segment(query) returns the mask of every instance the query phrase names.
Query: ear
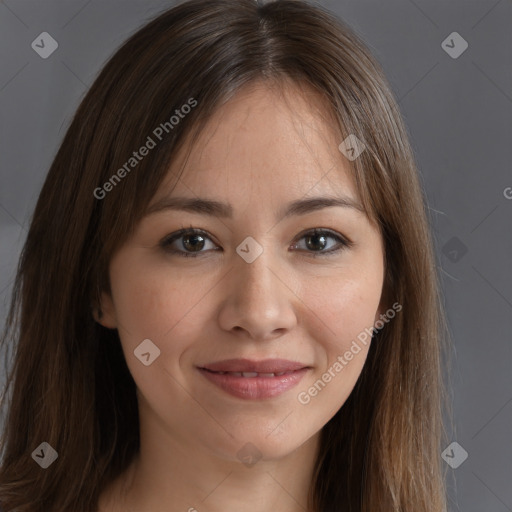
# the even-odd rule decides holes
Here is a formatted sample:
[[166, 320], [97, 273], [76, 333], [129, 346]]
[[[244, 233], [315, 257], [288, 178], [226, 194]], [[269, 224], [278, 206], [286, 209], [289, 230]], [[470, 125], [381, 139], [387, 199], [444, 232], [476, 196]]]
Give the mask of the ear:
[[100, 301], [99, 307], [93, 307], [93, 316], [96, 322], [103, 326], [107, 328], [113, 329], [117, 329], [117, 321], [116, 317], [114, 304], [111, 295], [105, 292], [101, 292]]

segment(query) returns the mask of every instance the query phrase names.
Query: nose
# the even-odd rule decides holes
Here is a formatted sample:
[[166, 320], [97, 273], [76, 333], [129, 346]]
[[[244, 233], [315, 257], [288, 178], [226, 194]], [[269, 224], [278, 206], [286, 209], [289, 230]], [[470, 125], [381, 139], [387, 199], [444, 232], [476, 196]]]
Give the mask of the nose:
[[297, 322], [296, 309], [300, 301], [293, 291], [293, 283], [289, 283], [291, 274], [283, 272], [276, 259], [271, 257], [270, 251], [264, 250], [262, 254], [250, 264], [241, 258], [235, 258], [234, 266], [226, 277], [227, 283], [224, 288], [225, 294], [219, 314], [219, 321], [221, 328], [238, 336], [258, 341], [270, 340], [284, 335], [296, 326]]

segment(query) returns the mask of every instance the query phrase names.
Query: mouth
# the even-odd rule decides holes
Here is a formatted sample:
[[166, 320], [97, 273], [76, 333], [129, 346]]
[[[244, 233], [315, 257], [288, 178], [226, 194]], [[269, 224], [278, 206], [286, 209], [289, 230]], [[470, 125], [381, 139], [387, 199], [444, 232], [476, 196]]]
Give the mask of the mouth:
[[284, 375], [293, 373], [297, 370], [282, 372], [265, 372], [267, 373], [259, 372], [241, 372], [213, 371], [203, 368], [205, 371], [222, 375], [229, 375], [238, 377], [249, 378], [254, 378], [258, 377], [267, 378], [278, 377]]
[[232, 396], [247, 399], [263, 399], [275, 397], [297, 385], [307, 372], [312, 368], [308, 365], [292, 361], [280, 359], [271, 359], [260, 361], [255, 361], [244, 359], [232, 359], [204, 365], [197, 367], [199, 371], [207, 380]]

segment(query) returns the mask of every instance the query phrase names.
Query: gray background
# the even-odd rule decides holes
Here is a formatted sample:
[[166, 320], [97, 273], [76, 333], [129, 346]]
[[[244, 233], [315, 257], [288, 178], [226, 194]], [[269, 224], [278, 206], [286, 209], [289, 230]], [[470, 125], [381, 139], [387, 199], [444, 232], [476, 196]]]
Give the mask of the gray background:
[[[512, 0], [457, 0], [447, 1], [419, 0], [325, 0], [320, 3], [344, 19], [365, 40], [382, 65], [393, 88], [408, 127], [429, 203], [449, 324], [454, 343], [451, 377], [456, 430], [449, 434], [470, 454], [466, 461], [456, 469], [447, 466], [450, 483], [450, 510], [469, 512], [512, 512], [512, 343], [512, 233], [512, 125]], [[106, 59], [133, 32], [164, 7], [173, 5], [171, 1], [69, 0], [64, 1], [6, 0], [0, 3], [0, 102], [1, 112], [0, 167], [0, 320], [3, 325], [17, 260], [40, 188], [76, 107]], [[48, 59], [42, 59], [30, 45], [44, 30], [59, 42], [59, 47]], [[455, 30], [470, 46], [456, 59], [443, 50], [442, 42]], [[453, 453], [456, 460], [461, 453], [458, 447]]]

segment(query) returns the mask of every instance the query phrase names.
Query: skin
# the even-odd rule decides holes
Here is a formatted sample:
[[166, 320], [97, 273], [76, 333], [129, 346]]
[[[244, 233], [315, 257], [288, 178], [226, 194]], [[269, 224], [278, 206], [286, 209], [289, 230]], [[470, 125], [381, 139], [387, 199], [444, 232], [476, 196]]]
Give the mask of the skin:
[[[369, 343], [305, 406], [296, 396], [311, 387], [364, 329], [372, 326], [384, 310], [380, 308], [384, 273], [383, 241], [379, 231], [360, 210], [346, 207], [329, 207], [279, 220], [279, 211], [291, 201], [316, 196], [347, 196], [359, 202], [348, 161], [338, 149], [341, 138], [317, 93], [286, 84], [285, 95], [261, 81], [242, 89], [212, 117], [186, 162], [184, 173], [172, 193], [173, 174], [185, 160], [180, 152], [151, 205], [168, 195], [206, 198], [231, 203], [234, 214], [232, 219], [174, 210], [163, 210], [144, 217], [131, 237], [112, 258], [110, 266], [111, 295], [102, 294], [102, 325], [118, 329], [127, 363], [137, 385], [141, 428], [141, 452], [132, 465], [100, 497], [100, 512], [224, 511], [228, 510], [304, 512], [318, 446], [320, 431], [347, 399], [360, 374], [368, 352]], [[297, 386], [272, 399], [248, 400], [232, 397], [205, 379], [195, 366], [231, 358], [267, 359], [282, 358], [301, 362], [312, 367]], [[166, 236], [190, 225], [207, 233], [196, 259], [166, 252], [158, 243]], [[339, 245], [328, 233], [324, 245], [307, 233], [316, 228], [330, 229], [354, 243], [329, 256], [320, 254]], [[150, 339], [162, 351], [150, 366], [143, 365], [133, 354], [143, 339]], [[263, 247], [263, 253], [249, 265], [235, 250], [248, 235]], [[256, 447], [262, 458], [250, 468], [242, 464], [236, 454], [248, 441]], [[171, 244], [177, 250], [194, 253], [194, 243], [183, 246], [186, 236]]]

